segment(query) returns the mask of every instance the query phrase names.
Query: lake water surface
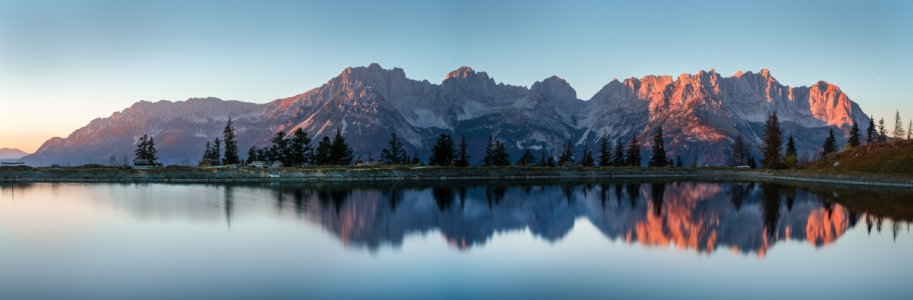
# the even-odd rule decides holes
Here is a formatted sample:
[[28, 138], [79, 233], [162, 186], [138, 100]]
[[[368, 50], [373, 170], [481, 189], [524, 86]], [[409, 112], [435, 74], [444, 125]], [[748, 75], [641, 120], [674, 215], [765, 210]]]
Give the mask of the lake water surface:
[[913, 237], [909, 229], [913, 214], [913, 194], [910, 190], [778, 185], [773, 183], [570, 181], [532, 182], [318, 183], [286, 184], [0, 184], [0, 299], [39, 299], [312, 298], [688, 298], [718, 298], [913, 299]]

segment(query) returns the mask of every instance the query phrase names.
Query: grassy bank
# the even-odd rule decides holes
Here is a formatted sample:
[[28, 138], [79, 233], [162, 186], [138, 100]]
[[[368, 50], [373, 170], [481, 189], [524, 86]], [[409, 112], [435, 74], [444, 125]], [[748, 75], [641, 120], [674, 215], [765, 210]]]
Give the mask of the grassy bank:
[[865, 145], [826, 156], [804, 167], [803, 171], [811, 173], [852, 173], [894, 175], [913, 175], [913, 141], [900, 140], [888, 142]]

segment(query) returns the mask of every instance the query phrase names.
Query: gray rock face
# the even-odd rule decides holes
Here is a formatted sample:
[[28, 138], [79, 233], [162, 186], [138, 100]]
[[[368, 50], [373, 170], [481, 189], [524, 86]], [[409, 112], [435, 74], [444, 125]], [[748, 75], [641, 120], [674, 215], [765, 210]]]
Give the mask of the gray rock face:
[[181, 101], [139, 102], [121, 112], [94, 121], [65, 138], [52, 138], [35, 153], [22, 159], [31, 164], [70, 163], [74, 164], [103, 162], [110, 155], [131, 154], [140, 135], [147, 134], [155, 138], [161, 158], [167, 163], [199, 159], [206, 141], [219, 136], [229, 117], [233, 118], [242, 151], [251, 145], [266, 146], [277, 131], [301, 128], [318, 138], [340, 130], [354, 148], [356, 155], [379, 152], [392, 132], [405, 138], [408, 151], [426, 158], [437, 134], [448, 133], [456, 139], [466, 134], [474, 160], [481, 160], [489, 133], [507, 145], [513, 159], [527, 148], [556, 156], [569, 138], [581, 149], [585, 143], [592, 148], [603, 136], [626, 141], [636, 134], [645, 151], [644, 160], [649, 159], [649, 141], [657, 127], [662, 126], [666, 134], [666, 149], [670, 157], [681, 155], [686, 162], [697, 160], [702, 165], [719, 165], [725, 162], [725, 150], [737, 134], [743, 134], [752, 145], [758, 143], [764, 119], [769, 111], [776, 111], [787, 135], [797, 137], [799, 151], [817, 151], [832, 127], [843, 133], [844, 140], [854, 120], [865, 125], [870, 118], [837, 87], [822, 81], [808, 87], [790, 87], [779, 84], [768, 71], [737, 73], [731, 77], [723, 77], [713, 71], [673, 76], [650, 76], [611, 81], [589, 100], [581, 100], [568, 82], [554, 76], [535, 83], [529, 88], [498, 83], [486, 73], [462, 67], [449, 73], [440, 84], [409, 79], [401, 68], [386, 70], [374, 63], [367, 67], [348, 68], [325, 84], [302, 94], [264, 104], [256, 104], [210, 98]]

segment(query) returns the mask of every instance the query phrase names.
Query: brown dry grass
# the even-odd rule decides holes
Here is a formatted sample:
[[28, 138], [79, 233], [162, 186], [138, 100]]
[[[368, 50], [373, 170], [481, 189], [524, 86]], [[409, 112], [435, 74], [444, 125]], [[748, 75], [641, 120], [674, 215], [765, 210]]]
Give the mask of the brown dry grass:
[[[803, 166], [804, 170], [819, 172], [854, 172], [884, 174], [896, 174], [913, 175], [913, 141], [907, 140], [895, 141], [865, 145], [833, 154]], [[839, 162], [839, 165], [834, 166], [834, 162]]]

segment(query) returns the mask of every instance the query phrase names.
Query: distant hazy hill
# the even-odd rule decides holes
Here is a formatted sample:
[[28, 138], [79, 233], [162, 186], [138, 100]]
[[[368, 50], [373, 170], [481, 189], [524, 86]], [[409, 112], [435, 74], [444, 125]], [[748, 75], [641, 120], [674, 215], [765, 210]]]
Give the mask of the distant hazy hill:
[[29, 154], [19, 149], [3, 148], [1, 149], [0, 150], [0, 160], [18, 159], [23, 157]]
[[155, 102], [141, 101], [108, 117], [96, 119], [65, 138], [51, 138], [35, 153], [24, 158], [29, 164], [102, 162], [112, 154], [131, 154], [140, 136], [148, 134], [155, 138], [161, 158], [167, 163], [183, 160], [197, 161], [202, 154], [205, 142], [219, 136], [229, 116], [235, 121], [242, 153], [251, 145], [265, 146], [278, 130], [306, 129], [312, 136], [321, 137], [340, 130], [358, 155], [367, 155], [370, 150], [376, 158], [391, 133], [395, 132], [405, 139], [407, 150], [427, 159], [437, 134], [448, 133], [456, 139], [465, 134], [470, 144], [473, 161], [481, 160], [489, 133], [506, 144], [513, 161], [527, 148], [558, 156], [568, 137], [580, 148], [587, 143], [592, 149], [605, 133], [612, 140], [619, 138], [626, 142], [635, 134], [644, 146], [644, 160], [648, 159], [650, 138], [657, 127], [662, 125], [666, 133], [666, 148], [671, 156], [681, 155], [686, 161], [697, 160], [704, 164], [722, 164], [725, 160], [724, 151], [738, 134], [745, 135], [750, 143], [757, 143], [767, 111], [777, 111], [786, 134], [797, 137], [799, 152], [818, 150], [831, 127], [841, 134], [837, 144], [842, 144], [853, 121], [867, 125], [869, 117], [836, 86], [820, 81], [808, 87], [790, 87], [779, 84], [766, 69], [758, 73], [740, 72], [726, 78], [712, 70], [677, 76], [650, 76], [611, 81], [589, 100], [581, 100], [568, 82], [555, 76], [534, 83], [529, 88], [498, 83], [486, 73], [462, 67], [449, 73], [440, 84], [409, 79], [401, 68], [386, 70], [375, 64], [366, 67], [348, 68], [322, 86], [299, 95], [263, 104], [257, 104], [211, 98]]

